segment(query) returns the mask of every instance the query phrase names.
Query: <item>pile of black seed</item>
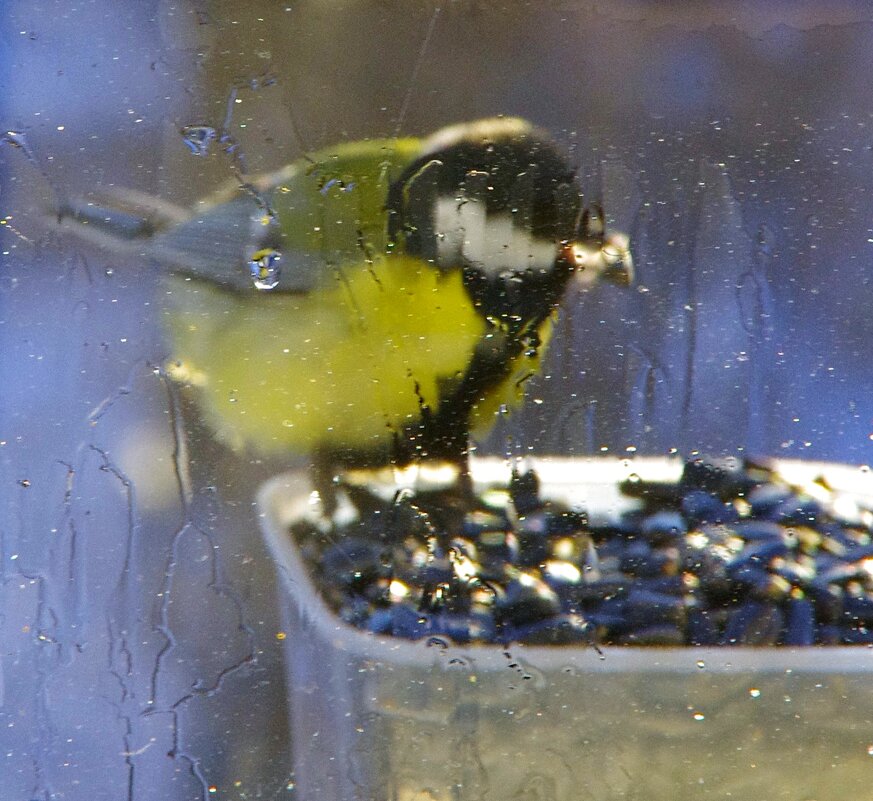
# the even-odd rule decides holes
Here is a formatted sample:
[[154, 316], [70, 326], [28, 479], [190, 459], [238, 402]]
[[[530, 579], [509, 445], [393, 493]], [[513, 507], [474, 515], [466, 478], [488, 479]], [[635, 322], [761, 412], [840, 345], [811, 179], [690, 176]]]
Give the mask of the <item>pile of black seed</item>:
[[621, 485], [622, 492], [639, 500], [643, 506], [606, 525], [590, 525], [584, 514], [542, 499], [534, 472], [514, 476], [501, 503], [488, 504], [488, 495], [471, 503], [452, 491], [399, 495], [389, 504], [360, 489], [349, 489], [359, 517], [354, 523], [327, 529], [305, 521], [291, 529], [327, 600], [343, 620], [363, 629], [410, 639], [439, 636], [461, 643], [692, 645], [792, 645], [873, 643], [873, 542], [868, 514], [850, 522], [836, 514], [824, 482], [813, 496], [787, 483], [772, 468], [751, 462], [730, 466], [698, 459], [687, 463], [677, 483], [630, 480]]

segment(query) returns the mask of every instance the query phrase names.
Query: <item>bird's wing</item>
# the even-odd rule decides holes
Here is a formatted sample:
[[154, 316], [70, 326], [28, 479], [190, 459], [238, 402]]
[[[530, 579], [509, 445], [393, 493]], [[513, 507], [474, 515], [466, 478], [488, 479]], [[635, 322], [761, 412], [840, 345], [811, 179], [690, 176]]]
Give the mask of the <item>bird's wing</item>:
[[253, 284], [249, 262], [254, 254], [271, 252], [278, 260], [279, 277], [274, 292], [306, 293], [338, 278], [345, 271], [365, 268], [387, 251], [386, 200], [389, 186], [420, 150], [420, 140], [374, 140], [337, 145], [244, 185], [225, 188], [193, 210], [190, 218], [155, 235], [149, 250], [153, 257], [174, 270], [216, 282], [232, 289], [250, 290]]
[[91, 202], [70, 202], [58, 211], [58, 218], [79, 236], [119, 252], [142, 254], [174, 273], [210, 281], [232, 290], [251, 291], [253, 284], [251, 258], [257, 254], [271, 251], [280, 273], [275, 292], [303, 293], [311, 291], [345, 270], [365, 268], [388, 250], [385, 208], [388, 186], [419, 151], [420, 140], [374, 140], [337, 145], [244, 184], [230, 184], [188, 210], [139, 193], [119, 191]]

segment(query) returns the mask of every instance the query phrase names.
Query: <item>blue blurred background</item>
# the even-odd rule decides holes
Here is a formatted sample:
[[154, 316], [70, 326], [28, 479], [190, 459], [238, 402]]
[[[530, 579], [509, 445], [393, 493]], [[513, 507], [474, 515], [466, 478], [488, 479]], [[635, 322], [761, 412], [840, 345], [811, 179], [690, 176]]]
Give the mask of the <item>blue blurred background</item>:
[[[158, 369], [169, 354], [160, 330], [160, 284], [147, 264], [102, 253], [58, 232], [47, 214], [61, 198], [126, 186], [186, 205], [243, 171], [258, 174], [335, 141], [428, 132], [446, 123], [497, 113], [521, 114], [550, 129], [571, 153], [590, 199], [603, 202], [612, 225], [629, 232], [639, 277], [633, 292], [604, 287], [566, 298], [544, 374], [530, 382], [527, 405], [480, 446], [495, 453], [772, 455], [868, 464], [873, 450], [873, 372], [870, 274], [873, 263], [873, 12], [868, 2], [771, 3], [572, 2], [532, 3], [275, 2], [6, 0], [0, 34], [0, 221], [0, 799], [291, 798], [280, 640], [271, 569], [259, 539], [252, 501], [257, 484], [289, 463], [221, 449]], [[226, 126], [237, 150], [193, 156], [178, 131], [186, 125]]]

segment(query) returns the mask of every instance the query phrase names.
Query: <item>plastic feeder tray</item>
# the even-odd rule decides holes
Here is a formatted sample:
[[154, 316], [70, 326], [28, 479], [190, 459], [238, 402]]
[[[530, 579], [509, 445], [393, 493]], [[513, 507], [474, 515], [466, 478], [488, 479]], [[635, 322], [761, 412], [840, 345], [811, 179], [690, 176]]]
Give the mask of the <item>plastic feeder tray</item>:
[[[263, 487], [259, 496], [263, 530], [278, 570], [284, 617], [293, 771], [302, 801], [535, 801], [733, 799], [739, 801], [824, 801], [869, 798], [873, 784], [873, 650], [862, 646], [789, 648], [667, 648], [607, 647], [600, 655], [591, 647], [455, 645], [436, 639], [414, 642], [370, 634], [344, 623], [325, 605], [288, 533], [288, 525], [307, 510], [310, 491], [304, 474], [279, 475]], [[637, 460], [547, 460], [533, 465], [540, 475], [542, 494], [588, 509], [589, 516], [614, 515], [628, 503], [616, 490], [616, 482], [635, 472], [645, 479], [675, 480], [682, 467], [677, 462]], [[790, 478], [790, 469], [809, 478], [826, 470], [830, 483], [856, 493], [873, 491], [869, 475], [859, 475], [859, 469], [783, 462], [782, 474]], [[484, 460], [473, 465], [474, 482], [483, 485], [507, 482], [506, 463]]]

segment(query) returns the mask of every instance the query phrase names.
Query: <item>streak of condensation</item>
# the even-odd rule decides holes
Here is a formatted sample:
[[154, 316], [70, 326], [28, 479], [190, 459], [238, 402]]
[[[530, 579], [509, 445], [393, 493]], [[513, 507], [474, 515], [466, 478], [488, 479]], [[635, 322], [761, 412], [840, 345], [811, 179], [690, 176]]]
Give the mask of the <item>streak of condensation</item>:
[[187, 487], [180, 487], [180, 477], [176, 471], [175, 443], [165, 424], [142, 421], [124, 429], [114, 450], [116, 462], [135, 487], [138, 506], [143, 512], [156, 512], [168, 509], [180, 503], [180, 491], [185, 496]]

